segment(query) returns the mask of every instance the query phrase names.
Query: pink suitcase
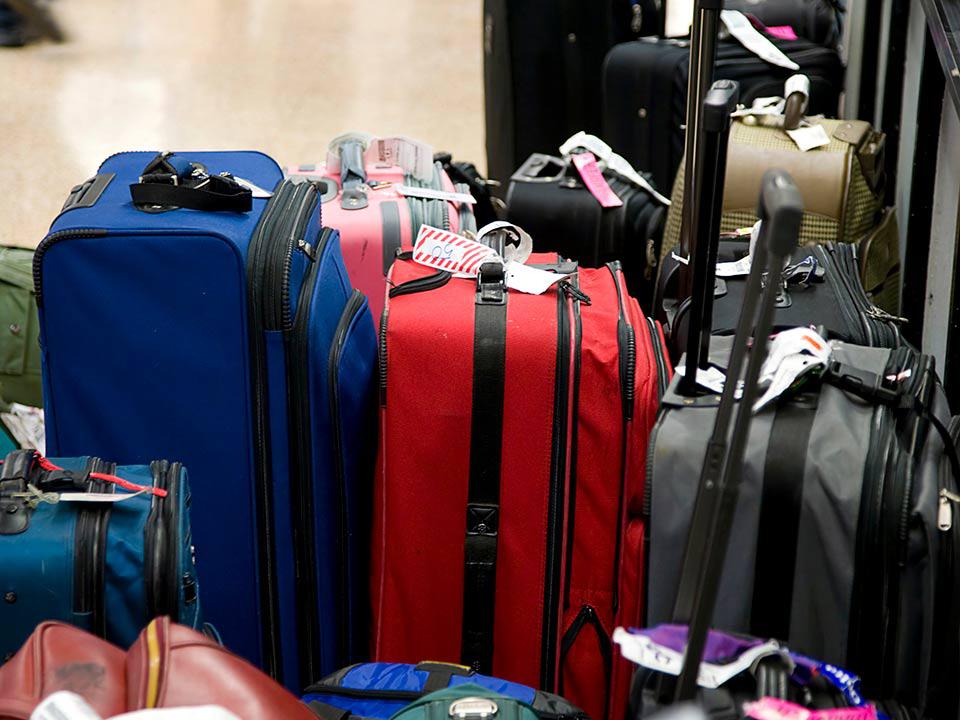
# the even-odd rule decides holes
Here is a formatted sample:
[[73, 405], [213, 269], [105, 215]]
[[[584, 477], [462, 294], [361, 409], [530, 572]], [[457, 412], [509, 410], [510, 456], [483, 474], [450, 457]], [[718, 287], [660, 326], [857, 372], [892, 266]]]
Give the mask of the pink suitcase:
[[469, 206], [450, 201], [406, 197], [396, 190], [399, 185], [412, 185], [450, 192], [469, 192], [467, 185], [455, 186], [439, 164], [433, 162], [431, 148], [402, 138], [373, 138], [359, 134], [348, 134], [331, 141], [326, 163], [312, 165], [301, 165], [287, 169], [287, 174], [308, 176], [323, 183], [321, 214], [323, 226], [339, 230], [343, 256], [352, 284], [367, 295], [375, 319], [379, 320], [384, 307], [386, 275], [398, 251], [411, 249], [421, 223], [456, 231], [476, 229]]

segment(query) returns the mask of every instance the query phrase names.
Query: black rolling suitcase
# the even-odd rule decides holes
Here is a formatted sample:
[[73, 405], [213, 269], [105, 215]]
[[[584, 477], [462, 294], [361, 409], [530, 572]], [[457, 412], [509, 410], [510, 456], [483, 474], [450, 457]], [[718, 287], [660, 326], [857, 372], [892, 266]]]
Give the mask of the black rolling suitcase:
[[[643, 38], [612, 47], [604, 62], [602, 76], [603, 118], [603, 137], [637, 168], [650, 172], [657, 188], [671, 187], [684, 151], [684, 126], [688, 81], [690, 40]], [[714, 78], [736, 80], [740, 86], [740, 103], [750, 106], [755, 98], [782, 95], [785, 80], [798, 72], [810, 77], [809, 115], [822, 113], [830, 117], [837, 117], [840, 94], [843, 88], [844, 67], [838, 52], [805, 39], [784, 40], [768, 37], [775, 46], [801, 67], [797, 71], [766, 63], [733, 38], [720, 40], [717, 44]]]
[[507, 220], [527, 230], [533, 239], [534, 250], [538, 252], [556, 252], [586, 267], [601, 267], [608, 262], [620, 260], [630, 292], [649, 312], [668, 199], [605, 168], [603, 177], [623, 204], [618, 207], [603, 207], [586, 187], [571, 158], [534, 153], [513, 175], [507, 192], [505, 215]]
[[488, 177], [506, 184], [514, 171], [534, 152], [553, 152], [567, 137], [580, 130], [596, 133], [600, 131], [600, 72], [605, 55], [613, 45], [643, 35], [660, 33], [662, 20], [661, 0], [484, 0], [484, 70]]

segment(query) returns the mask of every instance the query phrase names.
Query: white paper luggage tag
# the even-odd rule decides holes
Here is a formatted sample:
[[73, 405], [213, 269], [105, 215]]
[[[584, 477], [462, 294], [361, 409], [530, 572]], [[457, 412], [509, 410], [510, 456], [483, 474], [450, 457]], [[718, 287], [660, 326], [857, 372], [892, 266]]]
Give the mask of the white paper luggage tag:
[[780, 332], [770, 343], [769, 352], [762, 367], [759, 381], [761, 387], [766, 387], [764, 393], [754, 404], [753, 411], [758, 412], [778, 398], [797, 383], [805, 375], [827, 365], [832, 350], [828, 342], [816, 332], [809, 328], [800, 327]]
[[813, 149], [826, 146], [830, 144], [830, 139], [822, 125], [816, 124], [807, 124], [796, 129], [785, 131], [803, 153]]
[[45, 454], [45, 432], [44, 413], [43, 409], [27, 406], [17, 403], [11, 403], [7, 413], [0, 413], [0, 418], [22, 449], [38, 449], [41, 454]]
[[166, 708], [140, 710], [113, 716], [108, 720], [242, 720], [237, 716], [223, 707], [212, 705], [205, 706]]
[[[613, 642], [620, 646], [620, 653], [627, 659], [640, 666], [678, 677], [683, 667], [683, 654], [672, 649], [656, 643], [646, 635], [630, 632], [618, 626], [613, 633]], [[746, 650], [735, 661], [722, 665], [710, 663], [700, 663], [698, 675], [698, 685], [707, 688], [717, 688], [748, 669], [760, 658], [783, 653], [778, 643], [772, 640]]]
[[562, 156], [569, 156], [576, 148], [582, 148], [590, 152], [600, 160], [606, 164], [607, 168], [646, 191], [662, 204], [667, 206], [671, 205], [671, 200], [660, 193], [642, 176], [638, 173], [626, 159], [615, 153], [611, 147], [597, 136], [588, 134], [584, 131], [579, 131], [560, 146], [559, 150]]
[[721, 19], [731, 34], [735, 38], [747, 49], [765, 61], [778, 66], [795, 71], [799, 70], [799, 65], [788, 57], [754, 27], [747, 17], [741, 12], [729, 10], [721, 10]]
[[415, 242], [412, 258], [417, 263], [448, 272], [459, 278], [476, 278], [481, 266], [487, 262], [498, 262], [504, 265], [506, 287], [529, 294], [541, 294], [555, 283], [570, 276], [523, 265], [530, 253], [533, 244], [528, 234], [509, 223], [499, 221], [488, 225], [478, 231], [478, 239], [498, 229], [511, 228], [519, 233], [519, 244], [507, 246], [506, 260], [490, 247], [452, 232], [423, 225]]
[[441, 200], [455, 203], [468, 204], [472, 205], [476, 203], [475, 197], [468, 193], [463, 193], [427, 188], [422, 188], [405, 185], [398, 185], [394, 187], [398, 193], [405, 197], [411, 197], [427, 199]]
[[[722, 394], [726, 380], [726, 374], [718, 368], [712, 365], [705, 369], [698, 369], [696, 377], [698, 385], [717, 394]], [[685, 365], [678, 365], [675, 369], [675, 373], [681, 376], [685, 376]], [[743, 382], [739, 381], [735, 396], [738, 399], [742, 396]]]
[[30, 720], [102, 720], [101, 716], [78, 694], [68, 691], [58, 691], [45, 698], [34, 710], [30, 716]]

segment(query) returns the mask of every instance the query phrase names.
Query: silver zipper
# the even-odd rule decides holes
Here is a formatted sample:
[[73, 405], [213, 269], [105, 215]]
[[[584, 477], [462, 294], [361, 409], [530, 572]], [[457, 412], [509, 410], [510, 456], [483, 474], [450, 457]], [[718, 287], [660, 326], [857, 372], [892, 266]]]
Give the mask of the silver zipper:
[[907, 318], [893, 315], [876, 306], [872, 306], [864, 312], [868, 316], [877, 320], [899, 324], [905, 324], [909, 321]]
[[945, 488], [941, 488], [939, 492], [938, 529], [942, 531], [947, 531], [951, 530], [953, 523], [953, 508], [952, 504], [960, 503], [960, 494], [955, 493], [950, 491]]

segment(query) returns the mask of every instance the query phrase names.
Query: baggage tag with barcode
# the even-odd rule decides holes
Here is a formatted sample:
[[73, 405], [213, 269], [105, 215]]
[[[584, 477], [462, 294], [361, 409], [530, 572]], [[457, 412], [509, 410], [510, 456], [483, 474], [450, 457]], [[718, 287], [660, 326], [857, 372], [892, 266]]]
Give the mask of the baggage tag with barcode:
[[772, 64], [795, 71], [800, 70], [799, 65], [788, 57], [754, 27], [748, 18], [741, 12], [729, 10], [721, 10], [721, 19], [733, 37], [737, 39], [743, 46], [763, 60]]

